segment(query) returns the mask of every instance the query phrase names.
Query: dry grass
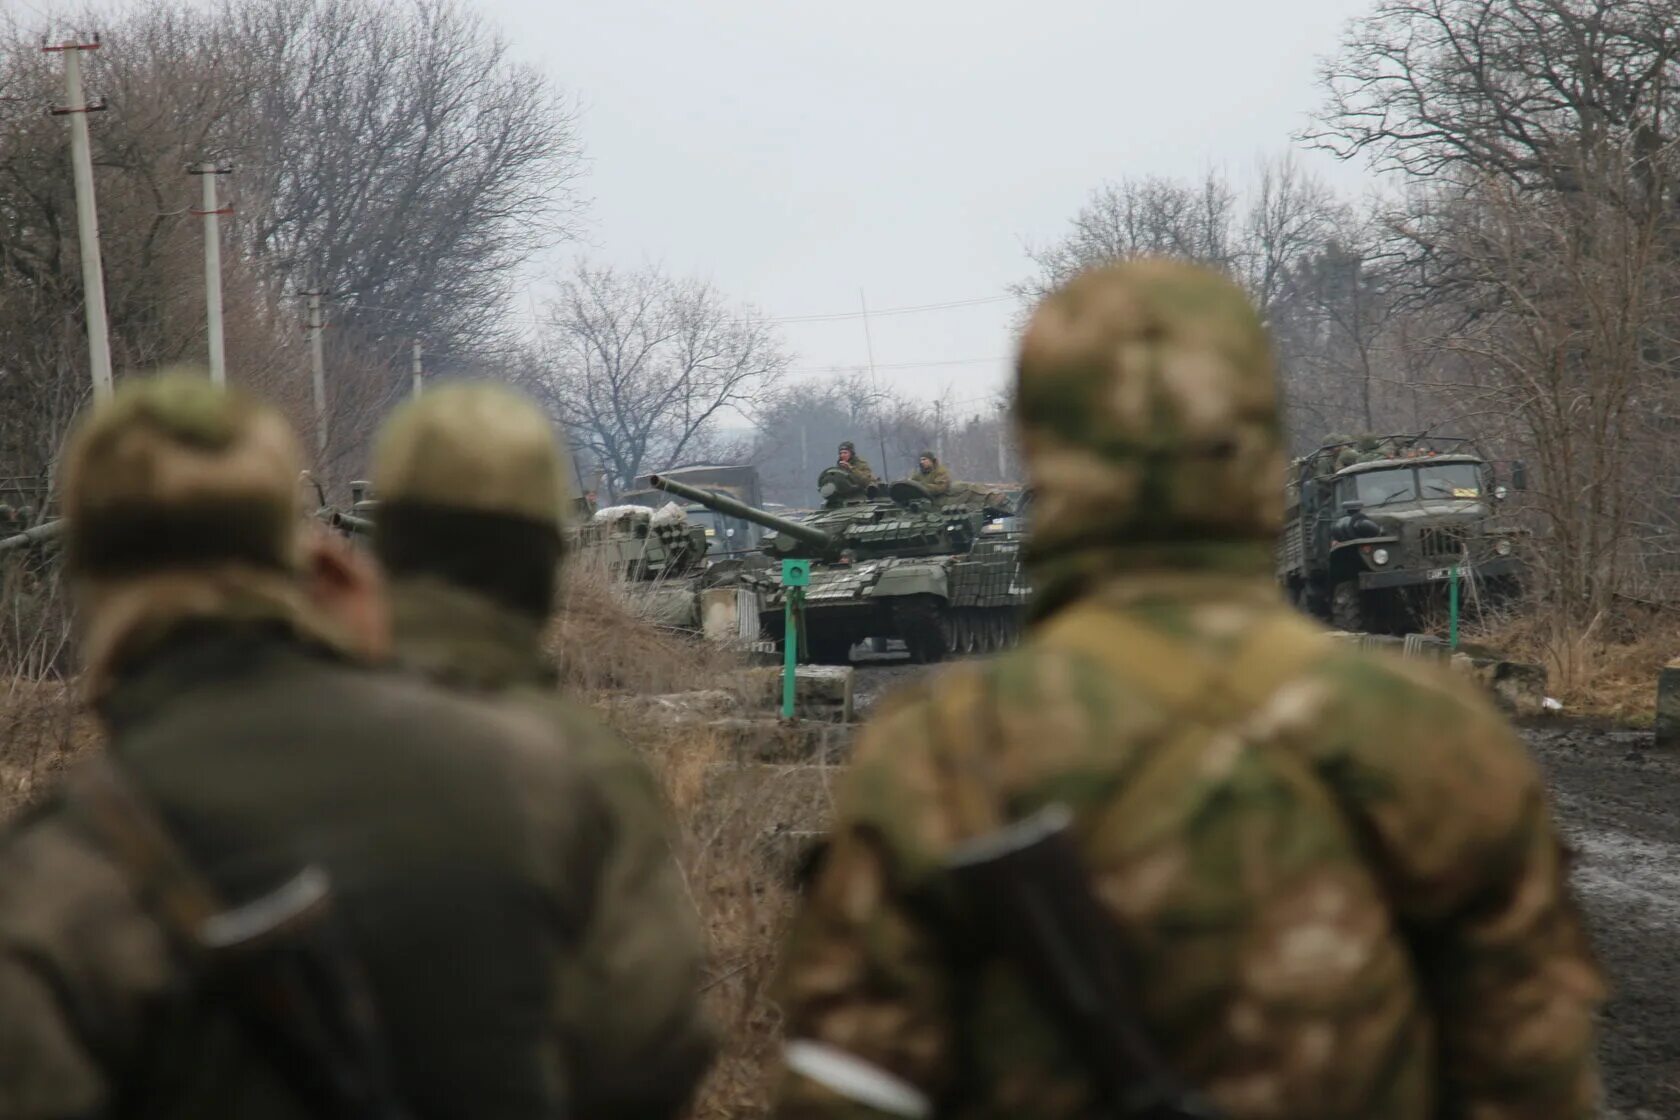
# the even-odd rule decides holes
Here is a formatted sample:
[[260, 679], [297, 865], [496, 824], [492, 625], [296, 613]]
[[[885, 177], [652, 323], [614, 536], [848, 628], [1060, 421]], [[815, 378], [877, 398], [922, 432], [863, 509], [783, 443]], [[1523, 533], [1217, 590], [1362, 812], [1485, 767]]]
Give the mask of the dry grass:
[[0, 821], [38, 798], [73, 759], [97, 743], [97, 733], [93, 723], [76, 702], [73, 686], [58, 680], [39, 681], [16, 677], [0, 686]]
[[1549, 672], [1549, 693], [1562, 702], [1568, 715], [1599, 719], [1627, 726], [1648, 726], [1654, 719], [1656, 682], [1660, 670], [1680, 655], [1680, 610], [1628, 602], [1612, 617], [1601, 618], [1583, 634], [1558, 635], [1544, 615], [1528, 613], [1509, 617], [1467, 634], [1467, 640], [1497, 650], [1502, 657], [1544, 664]]

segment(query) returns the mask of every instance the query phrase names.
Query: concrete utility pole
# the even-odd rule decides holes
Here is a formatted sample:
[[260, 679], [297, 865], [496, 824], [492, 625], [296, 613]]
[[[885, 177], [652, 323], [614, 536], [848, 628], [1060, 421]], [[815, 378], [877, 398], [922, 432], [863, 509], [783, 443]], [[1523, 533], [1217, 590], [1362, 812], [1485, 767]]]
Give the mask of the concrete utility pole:
[[[875, 396], [877, 408], [879, 408], [879, 394], [873, 350], [868, 308], [864, 291], [861, 287], [859, 291], [871, 389]], [[889, 477], [890, 468], [888, 464], [884, 432], [878, 411], [876, 422], [881, 456], [881, 478]]]
[[999, 481], [1007, 481], [1006, 446], [1006, 433], [1007, 429], [1006, 416], [1003, 410], [1000, 410], [996, 422], [996, 428], [997, 438], [996, 442], [998, 473]]
[[219, 215], [233, 213], [233, 207], [217, 207], [217, 176], [231, 173], [232, 168], [204, 162], [189, 169], [189, 174], [198, 176], [201, 181], [201, 207], [191, 212], [205, 218], [205, 281], [206, 285], [210, 379], [214, 385], [222, 385], [226, 383], [219, 229]]
[[422, 347], [421, 342], [417, 337], [412, 344], [412, 394], [414, 398], [419, 398], [422, 392], [423, 369], [422, 364]]
[[323, 329], [321, 300], [324, 293], [317, 287], [299, 292], [308, 299], [308, 321], [306, 329], [310, 332], [313, 394], [316, 417], [318, 456], [325, 457], [328, 435], [324, 379], [323, 343], [322, 334]]
[[944, 440], [943, 399], [936, 399], [934, 403], [936, 416], [935, 445], [934, 449], [936, 457], [943, 463], [945, 455]]
[[801, 468], [802, 474], [809, 474], [808, 437], [808, 427], [802, 424], [800, 428], [801, 446]]
[[67, 42], [54, 47], [43, 42], [42, 50], [47, 53], [60, 53], [64, 56], [67, 106], [51, 110], [54, 115], [69, 115], [74, 180], [87, 329], [93, 387], [96, 398], [103, 399], [112, 394], [112, 376], [107, 317], [94, 188], [87, 114], [106, 109], [105, 102], [88, 104], [84, 96], [81, 72], [81, 52], [99, 49], [99, 38], [96, 34], [90, 43]]

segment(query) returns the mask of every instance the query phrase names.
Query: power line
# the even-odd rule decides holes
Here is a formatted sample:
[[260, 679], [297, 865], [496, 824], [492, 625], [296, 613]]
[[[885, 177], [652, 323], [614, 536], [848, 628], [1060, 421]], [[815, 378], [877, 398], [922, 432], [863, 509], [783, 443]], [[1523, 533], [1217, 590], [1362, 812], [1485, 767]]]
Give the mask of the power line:
[[[880, 309], [870, 309], [866, 316], [871, 318], [915, 314], [999, 303], [1014, 300], [1013, 296], [1001, 295]], [[752, 322], [786, 324], [837, 322], [866, 318], [864, 311], [857, 311], [781, 316], [747, 316], [735, 317], [722, 321], [734, 323]], [[349, 304], [352, 311], [368, 311], [402, 315], [420, 314], [418, 309], [389, 307], [356, 302]], [[534, 316], [503, 315], [503, 321], [536, 326], [548, 326], [552, 321]]]
[[[933, 367], [987, 364], [1012, 361], [1012, 356], [997, 356], [889, 363], [876, 363], [873, 368], [877, 370], [900, 369], [911, 369]], [[864, 364], [790, 369], [785, 372], [794, 375], [808, 375], [846, 373], [864, 369]]]

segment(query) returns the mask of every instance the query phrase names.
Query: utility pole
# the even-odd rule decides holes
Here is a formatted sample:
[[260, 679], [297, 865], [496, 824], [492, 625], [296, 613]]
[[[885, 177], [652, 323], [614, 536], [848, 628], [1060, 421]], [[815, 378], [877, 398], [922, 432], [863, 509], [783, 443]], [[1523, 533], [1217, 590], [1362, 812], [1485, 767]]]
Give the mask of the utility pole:
[[800, 426], [801, 448], [801, 468], [802, 474], [809, 475], [808, 438], [808, 426], [803, 424]]
[[999, 481], [1007, 481], [1006, 444], [1006, 412], [1000, 408], [996, 422], [996, 428], [997, 438], [996, 442], [998, 473]]
[[205, 218], [205, 278], [207, 298], [208, 340], [210, 375], [211, 382], [219, 386], [226, 383], [219, 229], [219, 215], [233, 213], [233, 207], [217, 207], [217, 176], [231, 173], [231, 166], [221, 166], [208, 162], [203, 162], [189, 169], [189, 174], [198, 176], [201, 181], [201, 207], [191, 212]]
[[937, 398], [934, 403], [936, 415], [935, 446], [935, 454], [942, 464], [945, 456], [944, 440], [943, 398]]
[[64, 55], [67, 105], [52, 110], [52, 115], [69, 115], [74, 180], [86, 319], [93, 387], [96, 399], [108, 398], [112, 392], [112, 375], [107, 318], [87, 114], [107, 108], [103, 101], [91, 104], [85, 101], [81, 72], [81, 52], [100, 49], [98, 34], [88, 43], [67, 42], [54, 47], [43, 42], [42, 51]]
[[412, 394], [415, 399], [419, 398], [422, 392], [423, 369], [422, 364], [422, 347], [420, 339], [415, 338], [412, 345]]
[[871, 389], [876, 399], [876, 424], [881, 456], [881, 478], [890, 477], [883, 427], [879, 411], [880, 394], [877, 383], [868, 308], [864, 291], [861, 286], [859, 291]]
[[322, 333], [323, 329], [321, 300], [324, 293], [316, 286], [298, 293], [308, 298], [308, 320], [306, 328], [310, 334], [313, 394], [316, 417], [318, 458], [324, 458], [327, 445], [327, 420], [324, 381], [324, 370]]

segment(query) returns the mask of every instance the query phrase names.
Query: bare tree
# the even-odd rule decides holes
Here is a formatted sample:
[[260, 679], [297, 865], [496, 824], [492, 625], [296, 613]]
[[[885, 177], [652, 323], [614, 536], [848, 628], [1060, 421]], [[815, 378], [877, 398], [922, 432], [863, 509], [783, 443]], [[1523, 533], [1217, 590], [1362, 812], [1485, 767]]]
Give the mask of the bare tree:
[[1195, 261], [1218, 268], [1245, 285], [1264, 312], [1268, 311], [1291, 265], [1320, 246], [1342, 214], [1340, 205], [1323, 182], [1303, 172], [1290, 155], [1260, 162], [1250, 191], [1240, 195], [1220, 173], [1210, 172], [1195, 183], [1150, 177], [1100, 184], [1071, 222], [1069, 232], [1051, 245], [1028, 250], [1038, 274], [1016, 287], [1017, 294], [1034, 299], [1086, 267], [1143, 256], [1164, 256]]
[[733, 414], [749, 415], [787, 369], [789, 358], [772, 326], [754, 310], [729, 303], [712, 285], [696, 280], [674, 280], [651, 268], [626, 272], [585, 262], [562, 283], [560, 294], [549, 306], [527, 383], [547, 402], [577, 448], [603, 467], [619, 485], [627, 485], [640, 473], [664, 468], [715, 449], [721, 422]]
[[1673, 443], [1676, 289], [1680, 274], [1675, 207], [1675, 149], [1668, 130], [1680, 85], [1672, 5], [1615, 0], [1387, 0], [1354, 28], [1324, 75], [1329, 97], [1315, 141], [1427, 181], [1405, 197], [1390, 226], [1405, 255], [1410, 317], [1428, 324], [1429, 344], [1452, 360], [1436, 363], [1434, 391], [1471, 422], [1535, 461], [1546, 543], [1539, 556], [1557, 632], [1558, 663], [1567, 675], [1580, 668], [1586, 641], [1651, 551], [1638, 537], [1641, 522], [1668, 533], [1674, 515], [1646, 507], [1645, 497], [1674, 469]]

